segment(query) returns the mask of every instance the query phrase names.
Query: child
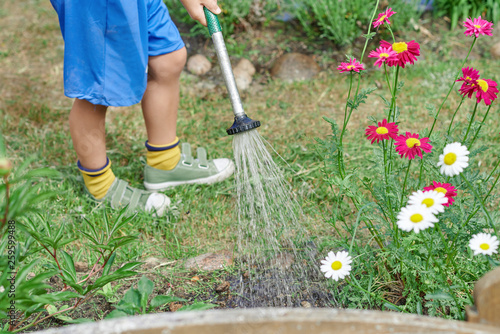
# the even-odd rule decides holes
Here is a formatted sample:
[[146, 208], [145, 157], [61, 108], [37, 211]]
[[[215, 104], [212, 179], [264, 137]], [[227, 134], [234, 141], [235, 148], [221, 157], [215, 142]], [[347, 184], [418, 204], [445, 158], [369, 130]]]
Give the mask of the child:
[[[65, 43], [64, 68], [64, 81], [65, 95], [75, 99], [69, 116], [70, 132], [78, 160], [77, 165], [83, 176], [86, 188], [94, 200], [108, 202], [114, 209], [127, 205], [132, 210], [144, 210], [161, 216], [170, 203], [169, 197], [151, 191], [161, 191], [169, 187], [191, 183], [213, 183], [229, 177], [234, 172], [234, 165], [230, 159], [207, 160], [206, 151], [199, 147], [197, 151], [197, 159], [193, 159], [189, 144], [182, 143], [182, 154], [176, 134], [177, 111], [179, 100], [179, 78], [186, 61], [186, 49], [178, 31], [171, 19], [163, 0], [50, 0], [58, 15], [61, 30]], [[111, 163], [106, 154], [105, 135], [105, 114], [108, 106], [129, 106], [141, 101], [143, 114], [147, 131], [147, 162], [144, 173], [146, 191], [133, 188], [126, 182], [115, 177], [111, 169]], [[216, 0], [180, 0], [191, 17], [205, 25], [204, 6], [216, 14], [221, 12]]]

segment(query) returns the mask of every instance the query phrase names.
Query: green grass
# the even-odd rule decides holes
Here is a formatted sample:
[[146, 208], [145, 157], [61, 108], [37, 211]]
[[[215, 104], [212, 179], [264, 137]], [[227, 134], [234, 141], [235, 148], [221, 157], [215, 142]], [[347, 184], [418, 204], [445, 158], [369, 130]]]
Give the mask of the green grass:
[[[90, 263], [96, 260], [96, 255], [86, 247], [79, 231], [84, 228], [83, 217], [99, 226], [102, 222], [102, 206], [92, 202], [85, 196], [77, 169], [67, 122], [71, 101], [62, 95], [62, 77], [63, 45], [56, 18], [47, 1], [31, 4], [9, 0], [0, 7], [0, 36], [9, 50], [0, 49], [0, 112], [2, 116], [1, 130], [8, 146], [8, 155], [16, 166], [29, 157], [36, 157], [31, 168], [50, 167], [61, 172], [61, 178], [46, 180], [46, 188], [56, 192], [58, 196], [38, 209], [53, 222], [54, 229], [63, 228], [68, 236], [77, 239], [65, 249], [78, 261]], [[259, 132], [269, 143], [276, 162], [282, 167], [304, 211], [304, 222], [317, 241], [321, 252], [327, 252], [337, 234], [328, 223], [335, 196], [324, 175], [324, 154], [314, 139], [330, 136], [330, 126], [321, 118], [325, 116], [341, 122], [348, 85], [347, 77], [337, 73], [335, 56], [341, 55], [344, 49], [333, 55], [318, 49], [315, 56], [324, 69], [317, 78], [308, 82], [288, 84], [271, 80], [265, 70], [258, 74], [254, 86], [244, 96], [244, 106], [249, 116], [262, 122]], [[236, 191], [231, 178], [221, 183], [208, 186], [183, 186], [166, 192], [176, 206], [172, 213], [161, 219], [140, 213], [123, 231], [124, 236], [136, 234], [138, 242], [128, 245], [118, 253], [117, 263], [142, 260], [150, 256], [179, 260], [211, 251], [231, 249], [235, 243]], [[427, 39], [417, 32], [409, 30], [397, 37], [406, 40], [415, 39], [422, 43], [422, 58], [402, 73], [405, 87], [399, 98], [401, 108], [400, 129], [416, 132], [430, 126], [433, 120], [424, 106], [441, 102], [461, 62], [454, 55], [468, 49], [470, 39], [461, 36], [461, 31], [450, 32], [432, 21], [434, 39]], [[224, 133], [233, 121], [230, 105], [223, 88], [205, 92], [199, 96], [193, 88], [193, 77], [183, 75], [178, 127], [180, 137], [193, 145], [206, 147], [211, 158], [232, 156], [232, 139]], [[108, 154], [113, 163], [115, 175], [141, 188], [146, 134], [140, 106], [109, 109], [107, 125]], [[380, 120], [384, 114], [383, 102], [377, 94], [389, 98], [381, 71], [371, 66], [372, 60], [365, 60], [368, 70], [363, 75], [362, 87], [382, 86], [353, 114], [345, 140], [348, 163], [359, 166], [360, 173], [370, 173], [371, 146], [363, 135], [370, 115]], [[238, 53], [267, 68], [280, 52], [287, 51], [292, 43], [309, 43], [289, 27], [283, 26], [277, 31], [264, 31], [259, 39], [245, 40], [245, 35], [229, 39], [229, 44], [239, 45]], [[488, 149], [477, 162], [485, 172], [497, 163], [500, 146], [498, 128], [500, 114], [497, 105], [491, 111], [477, 145], [487, 145]], [[487, 77], [498, 81], [500, 62], [481, 56], [489, 47], [489, 39], [479, 39], [473, 60], [469, 63]], [[440, 116], [437, 129], [438, 133], [445, 129], [459, 99], [458, 94], [452, 93]], [[165, 278], [189, 282], [191, 274], [177, 265], [160, 271]], [[217, 279], [217, 274], [206, 282], [182, 284], [187, 294], [198, 296]], [[457, 117], [455, 133], [460, 133], [467, 124], [467, 117], [473, 106], [470, 100]], [[371, 305], [369, 301], [362, 300], [349, 306]], [[354, 214], [346, 218], [351, 223], [356, 219]], [[487, 109], [481, 106], [478, 117]], [[379, 281], [373, 288], [387, 284]], [[314, 50], [312, 43], [305, 50]]]

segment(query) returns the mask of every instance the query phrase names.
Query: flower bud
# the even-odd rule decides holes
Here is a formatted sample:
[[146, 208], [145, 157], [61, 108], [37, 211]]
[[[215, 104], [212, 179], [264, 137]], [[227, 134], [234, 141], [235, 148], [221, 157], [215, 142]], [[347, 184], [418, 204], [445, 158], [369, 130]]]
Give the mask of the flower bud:
[[0, 177], [3, 177], [9, 175], [12, 168], [12, 164], [8, 159], [4, 157], [0, 157]]

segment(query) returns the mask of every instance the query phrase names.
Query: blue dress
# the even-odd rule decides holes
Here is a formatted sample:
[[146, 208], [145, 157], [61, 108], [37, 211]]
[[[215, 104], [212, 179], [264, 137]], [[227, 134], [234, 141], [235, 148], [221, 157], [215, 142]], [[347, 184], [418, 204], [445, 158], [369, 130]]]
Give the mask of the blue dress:
[[170, 18], [167, 7], [161, 0], [50, 0], [58, 15], [61, 31], [65, 42], [64, 61], [64, 85], [65, 95], [72, 98], [84, 99], [94, 104], [110, 106], [127, 106], [135, 104], [141, 100], [146, 88], [148, 57], [165, 54], [181, 49], [184, 45], [177, 28]]

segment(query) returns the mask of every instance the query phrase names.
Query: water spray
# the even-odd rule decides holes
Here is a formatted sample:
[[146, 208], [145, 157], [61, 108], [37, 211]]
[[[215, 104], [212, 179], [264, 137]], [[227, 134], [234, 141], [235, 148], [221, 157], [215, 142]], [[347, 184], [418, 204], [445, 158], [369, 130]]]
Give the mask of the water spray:
[[235, 80], [228, 54], [223, 37], [220, 24], [216, 15], [211, 12], [204, 6], [204, 11], [207, 22], [207, 27], [212, 38], [224, 79], [229, 95], [233, 110], [234, 116], [234, 122], [232, 126], [226, 130], [228, 135], [232, 135], [250, 130], [261, 126], [260, 121], [251, 119], [245, 114]]

